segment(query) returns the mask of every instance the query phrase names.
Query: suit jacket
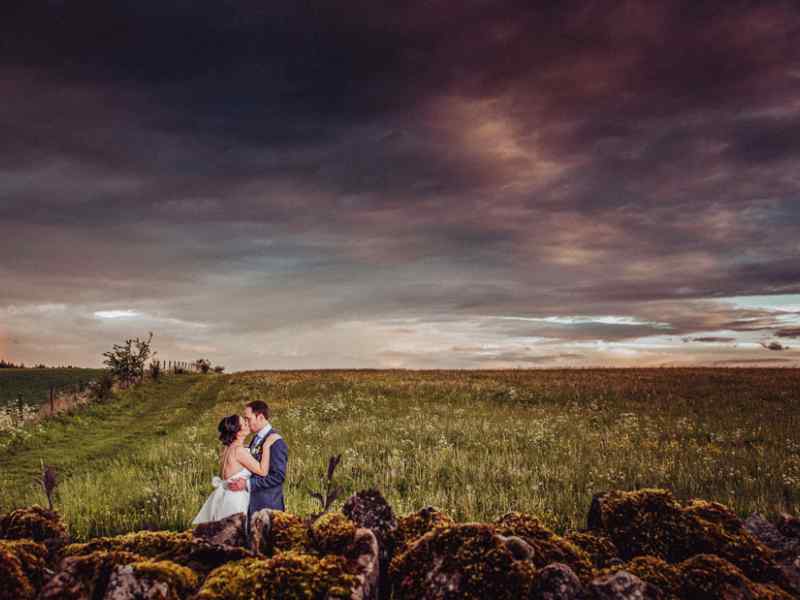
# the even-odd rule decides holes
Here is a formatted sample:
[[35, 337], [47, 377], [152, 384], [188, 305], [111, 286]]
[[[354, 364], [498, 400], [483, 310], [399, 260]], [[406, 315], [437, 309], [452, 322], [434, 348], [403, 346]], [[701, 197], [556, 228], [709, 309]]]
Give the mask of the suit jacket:
[[[283, 491], [283, 484], [285, 477], [288, 458], [288, 446], [282, 438], [273, 443], [269, 449], [270, 453], [269, 469], [266, 475], [262, 476], [254, 474], [250, 477], [250, 494], [249, 513], [251, 514], [265, 508], [284, 511], [285, 505]], [[251, 441], [251, 452], [256, 459], [260, 461], [264, 444], [271, 434], [279, 432], [273, 428], [265, 438], [261, 440], [257, 448], [253, 448]]]

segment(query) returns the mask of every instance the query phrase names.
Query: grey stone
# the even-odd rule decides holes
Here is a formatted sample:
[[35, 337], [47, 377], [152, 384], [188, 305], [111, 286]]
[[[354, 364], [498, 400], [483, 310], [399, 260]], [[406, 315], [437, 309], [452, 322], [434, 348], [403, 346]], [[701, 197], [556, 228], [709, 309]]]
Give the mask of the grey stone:
[[611, 575], [594, 579], [588, 586], [588, 597], [594, 600], [662, 600], [665, 596], [661, 589], [643, 581], [634, 575], [625, 571], [620, 571]]
[[170, 597], [170, 586], [165, 582], [156, 581], [149, 578], [137, 576], [130, 565], [115, 567], [111, 574], [103, 600], [161, 600]]
[[752, 513], [744, 522], [744, 528], [763, 544], [774, 550], [781, 551], [797, 552], [800, 551], [800, 540], [790, 538], [786, 536], [772, 523], [758, 513]]
[[237, 513], [220, 520], [199, 524], [191, 531], [194, 537], [206, 540], [211, 543], [220, 545], [237, 546], [243, 547], [247, 546], [247, 542], [245, 530], [246, 516], [244, 513]]
[[582, 597], [583, 589], [581, 582], [569, 566], [561, 563], [553, 563], [545, 567], [538, 572], [532, 588], [531, 598], [539, 600], [576, 600]]

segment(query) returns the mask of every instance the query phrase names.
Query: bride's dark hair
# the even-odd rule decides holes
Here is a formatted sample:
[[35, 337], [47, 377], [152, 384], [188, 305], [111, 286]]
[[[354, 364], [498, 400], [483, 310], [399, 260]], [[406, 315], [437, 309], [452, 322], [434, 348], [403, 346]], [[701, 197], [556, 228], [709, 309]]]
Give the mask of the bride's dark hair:
[[219, 423], [218, 428], [220, 441], [226, 446], [229, 446], [235, 440], [237, 435], [241, 429], [241, 424], [239, 415], [230, 415], [223, 418]]

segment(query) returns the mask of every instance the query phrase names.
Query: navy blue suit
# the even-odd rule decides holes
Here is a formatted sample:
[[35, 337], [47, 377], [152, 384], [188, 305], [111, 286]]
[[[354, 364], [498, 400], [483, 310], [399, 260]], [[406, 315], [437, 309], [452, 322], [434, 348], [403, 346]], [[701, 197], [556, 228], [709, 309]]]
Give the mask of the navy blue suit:
[[[254, 474], [250, 477], [250, 494], [249, 513], [252, 514], [264, 508], [285, 511], [285, 504], [283, 490], [283, 484], [285, 477], [288, 458], [288, 446], [282, 438], [273, 443], [269, 448], [270, 456], [269, 469], [266, 475], [262, 476]], [[255, 437], [251, 445], [251, 452], [256, 460], [260, 461], [264, 442], [274, 433], [278, 433], [273, 427], [253, 452], [253, 444]]]

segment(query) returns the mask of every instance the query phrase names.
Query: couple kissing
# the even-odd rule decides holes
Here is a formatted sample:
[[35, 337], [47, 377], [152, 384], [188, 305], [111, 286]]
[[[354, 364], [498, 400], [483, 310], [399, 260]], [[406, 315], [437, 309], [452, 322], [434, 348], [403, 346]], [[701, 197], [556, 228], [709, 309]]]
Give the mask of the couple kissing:
[[[252, 514], [264, 508], [285, 511], [283, 488], [288, 458], [288, 448], [286, 443], [270, 422], [270, 411], [268, 405], [259, 399], [246, 404], [242, 415], [225, 416], [218, 424], [219, 438], [222, 443], [219, 461], [219, 475], [212, 478], [213, 490], [192, 522], [193, 525], [219, 520], [238, 513], [244, 513], [249, 521]], [[248, 446], [245, 440], [250, 433], [255, 434]]]

